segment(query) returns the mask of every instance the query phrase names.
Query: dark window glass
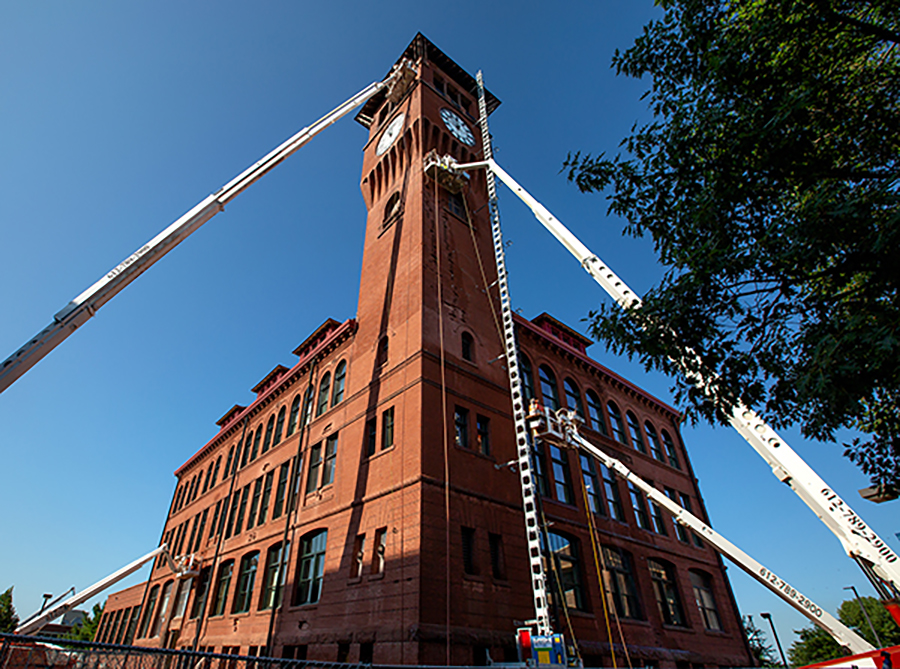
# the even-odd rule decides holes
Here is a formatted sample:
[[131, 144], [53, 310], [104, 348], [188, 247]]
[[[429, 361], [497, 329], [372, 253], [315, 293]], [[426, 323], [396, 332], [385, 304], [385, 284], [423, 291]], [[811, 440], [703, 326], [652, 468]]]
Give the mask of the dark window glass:
[[644, 428], [645, 433], [650, 450], [651, 455], [656, 459], [662, 462], [665, 462], [665, 458], [661, 449], [660, 442], [654, 427], [649, 422], [645, 421]]
[[722, 627], [713, 592], [712, 579], [709, 574], [695, 570], [690, 570], [689, 574], [696, 603], [701, 614], [706, 629], [711, 630], [721, 631]]
[[476, 575], [478, 574], [475, 552], [475, 529], [468, 527], [461, 527], [463, 564], [465, 573], [471, 575]]
[[[676, 522], [674, 523], [677, 539], [687, 544], [689, 540], [687, 528]], [[678, 493], [672, 489], [668, 487], [664, 489], [665, 494], [672, 500], [681, 506], [681, 502]]]
[[650, 571], [654, 592], [661, 617], [665, 624], [677, 626], [687, 626], [677, 587], [674, 566], [668, 562], [652, 559], [648, 559], [647, 563]]
[[377, 419], [372, 418], [367, 420], [365, 429], [366, 437], [366, 452], [368, 456], [374, 455], [376, 451], [377, 441]]
[[604, 491], [606, 498], [610, 516], [612, 518], [619, 521], [624, 522], [624, 514], [620, 496], [618, 484], [614, 474], [605, 464], [598, 463], [603, 482]]
[[468, 449], [469, 445], [468, 410], [457, 406], [455, 410], [454, 426], [455, 432], [455, 442], [457, 446]]
[[301, 430], [309, 423], [311, 417], [313, 400], [313, 387], [308, 387], [304, 395], [303, 407], [300, 425]]
[[290, 462], [284, 462], [279, 469], [279, 476], [274, 503], [272, 517], [273, 520], [281, 516], [283, 508], [290, 467]]
[[240, 534], [243, 528], [243, 523], [247, 506], [251, 485], [247, 484], [242, 490], [240, 497], [240, 504], [234, 530], [234, 535]]
[[235, 448], [233, 445], [229, 450], [226, 461], [225, 468], [223, 474], [223, 480], [228, 477], [232, 463], [235, 450]]
[[229, 510], [227, 526], [226, 525], [224, 538], [227, 539], [231, 537], [234, 532], [234, 523], [237, 516], [238, 509], [240, 502], [240, 491], [236, 491], [232, 497], [230, 510]]
[[274, 470], [268, 472], [265, 476], [257, 521], [257, 525], [261, 525], [265, 523], [274, 479]]
[[[253, 436], [254, 434], [253, 430], [249, 430], [245, 439], [243, 449], [240, 460], [240, 468], [245, 467], [250, 459], [250, 453], [252, 449]], [[237, 457], [235, 461], [237, 464]]]
[[639, 423], [635, 415], [631, 411], [627, 411], [626, 413], [629, 429], [631, 434], [632, 444], [635, 449], [646, 454], [647, 451], [644, 442]]
[[356, 536], [354, 543], [352, 556], [351, 557], [350, 578], [355, 579], [360, 578], [362, 574], [365, 557], [365, 534], [361, 534]]
[[447, 191], [447, 209], [454, 215], [465, 220], [466, 218], [465, 202], [461, 193], [455, 193]]
[[255, 460], [259, 453], [259, 449], [263, 431], [261, 424], [257, 429], [256, 432], [253, 443], [252, 451], [250, 459], [251, 462]]
[[675, 445], [672, 438], [666, 430], [661, 431], [662, 438], [669, 464], [676, 469], [680, 469], [679, 461]]
[[650, 530], [651, 528], [644, 494], [629, 480], [628, 485], [632, 506], [637, 524], [641, 529]]
[[383, 412], [382, 417], [382, 441], [381, 448], [384, 450], [392, 447], [394, 443], [394, 408], [392, 407]]
[[209, 507], [203, 511], [198, 529], [195, 542], [193, 547], [192, 552], [196, 552], [200, 549], [202, 537], [205, 530]]
[[301, 540], [300, 544], [299, 563], [297, 573], [297, 584], [293, 605], [313, 604], [319, 601], [324, 570], [324, 562], [327, 539], [327, 530], [321, 530], [305, 535]]
[[259, 552], [255, 551], [242, 557], [238, 577], [236, 590], [232, 608], [232, 613], [242, 613], [250, 610], [251, 600], [259, 558]]
[[606, 568], [605, 579], [606, 590], [620, 618], [643, 619], [643, 614], [634, 577], [634, 572], [631, 554], [617, 547], [602, 546], [602, 550]]
[[345, 384], [346, 380], [347, 362], [342, 360], [338, 365], [335, 373], [333, 390], [332, 392], [331, 407], [335, 406], [343, 400]]
[[379, 341], [376, 357], [376, 364], [380, 366], [384, 365], [388, 362], [389, 352], [389, 339], [385, 334]]
[[585, 394], [587, 399], [588, 409], [593, 429], [608, 437], [608, 431], [604, 417], [602, 404], [598, 396], [592, 390], [588, 389]]
[[319, 392], [316, 410], [316, 415], [317, 417], [323, 414], [328, 407], [331, 375], [326, 372], [323, 376], [319, 388]]
[[123, 642], [126, 645], [131, 645], [134, 639], [142, 606], [138, 605], [133, 607], [131, 613], [129, 622]]
[[[691, 501], [690, 497], [683, 493], [679, 493], [679, 501], [681, 506], [690, 513], [693, 513]], [[703, 544], [702, 540], [696, 533], [692, 531], [691, 534], [694, 545], [699, 548], [703, 548]]]
[[286, 407], [282, 406], [278, 412], [274, 435], [273, 436], [273, 445], [281, 443], [286, 415]]
[[472, 335], [465, 331], [461, 336], [461, 347], [463, 359], [470, 362], [474, 361], [474, 341]]
[[573, 411], [583, 420], [585, 420], [585, 415], [580, 393], [577, 386], [573, 380], [569, 378], [564, 380], [564, 385], [567, 408]]
[[661, 507], [656, 502], [651, 499], [648, 499], [649, 508], [650, 508], [651, 521], [654, 531], [664, 536], [668, 536], [665, 521], [665, 515]]
[[262, 454], [266, 453], [271, 446], [274, 433], [275, 417], [276, 416], [272, 415], [267, 422], [265, 436], [262, 446]]
[[229, 503], [232, 496], [228, 495], [222, 500], [221, 516], [220, 514], [218, 526], [216, 532], [217, 535], [221, 535], [223, 533], [228, 515], [229, 515]]
[[301, 400], [301, 396], [299, 393], [294, 399], [291, 406], [288, 422], [287, 436], [293, 435], [297, 428], [297, 422], [299, 415]]
[[607, 404], [608, 413], [613, 434], [613, 438], [623, 444], [627, 444], [627, 440], [622, 421], [620, 410], [614, 402], [610, 401]]
[[380, 574], [384, 573], [386, 561], [386, 545], [387, 527], [376, 529], [373, 555], [372, 574]]
[[168, 613], [170, 598], [174, 585], [174, 581], [170, 580], [165, 583], [163, 587], [160, 603], [155, 618], [151, 633], [151, 638], [159, 636], [161, 630], [165, 629]]
[[574, 504], [574, 499], [571, 482], [571, 477], [567, 457], [565, 452], [557, 446], [550, 444], [549, 451], [554, 479], [555, 495], [557, 500], [567, 504]]
[[607, 515], [603, 505], [603, 500], [598, 481], [593, 458], [585, 454], [579, 455], [583, 481], [587, 495], [589, 509], [592, 513], [600, 515]]
[[542, 397], [544, 406], [552, 410], [556, 410], [560, 408], [557, 386], [555, 376], [551, 369], [545, 365], [539, 366], [539, 374]]
[[213, 607], [210, 616], [216, 616], [224, 614], [227, 597], [234, 566], [234, 560], [228, 560], [220, 566], [213, 597]]
[[215, 487], [217, 480], [222, 459], [220, 455], [216, 460], [210, 487], [211, 488]]
[[478, 451], [484, 455], [489, 456], [491, 451], [490, 440], [490, 422], [489, 418], [481, 415], [477, 415], [476, 420], [476, 444]]
[[202, 489], [201, 494], [205, 493], [208, 490], [214, 466], [212, 463], [211, 463], [207, 471], [204, 481]]
[[494, 579], [501, 580], [507, 580], [505, 560], [505, 553], [501, 534], [489, 533], [489, 543], [491, 562], [492, 575]]
[[332, 434], [326, 438], [322, 480], [321, 485], [325, 486], [333, 483], [335, 478], [336, 458], [337, 454], [338, 438], [338, 434]]
[[211, 575], [211, 567], [205, 567], [201, 569], [197, 579], [197, 584], [193, 603], [191, 609], [190, 618], [195, 619], [199, 617], [203, 608], [208, 591]]
[[520, 381], [524, 398], [528, 402], [535, 398], [533, 372], [531, 364], [528, 358], [521, 354], [519, 357]]
[[322, 462], [321, 443], [312, 446], [310, 450], [309, 468], [308, 473], [306, 489], [307, 494], [315, 491], [319, 485], [319, 472]]
[[290, 543], [288, 542], [286, 551], [282, 551], [282, 543], [279, 542], [268, 549], [267, 554], [264, 578], [264, 583], [261, 595], [259, 609], [262, 610], [274, 608], [278, 608], [281, 604], [283, 588], [285, 581], [287, 561], [289, 559]]
[[558, 578], [557, 588], [565, 602], [567, 608], [580, 610], [587, 610], [587, 598], [584, 590], [579, 559], [577, 540], [554, 532], [548, 532], [550, 554], [554, 562], [553, 567]]
[[543, 443], [539, 440], [533, 445], [534, 467], [534, 473], [537, 491], [540, 496], [545, 497], [549, 496], [549, 491], [547, 477], [547, 469]]
[[250, 530], [256, 525], [256, 518], [262, 493], [262, 488], [263, 478], [261, 475], [254, 483], [249, 512], [247, 519], [247, 529]]
[[216, 535], [216, 528], [219, 521], [222, 503], [222, 500], [219, 500], [216, 504], [212, 522], [210, 525], [210, 529], [208, 539]]

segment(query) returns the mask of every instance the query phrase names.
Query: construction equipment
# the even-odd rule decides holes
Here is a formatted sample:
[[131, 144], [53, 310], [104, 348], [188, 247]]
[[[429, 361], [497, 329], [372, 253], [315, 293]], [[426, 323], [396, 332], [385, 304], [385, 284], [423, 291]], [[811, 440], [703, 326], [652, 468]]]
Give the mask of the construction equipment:
[[16, 634], [25, 635], [35, 635], [47, 624], [95, 596], [138, 570], [147, 563], [161, 556], [172, 571], [180, 578], [196, 574], [193, 568], [193, 556], [183, 557], [176, 561], [169, 553], [165, 543], [157, 548], [59, 604], [50, 606], [29, 617], [16, 628]]
[[841, 645], [854, 654], [875, 651], [874, 647], [799, 591], [659, 490], [635, 474], [620, 461], [591, 443], [580, 434], [578, 424], [582, 421], [575, 412], [565, 409], [554, 411], [540, 405], [533, 399], [527, 421], [534, 437], [564, 448], [574, 448], [589, 454], [642, 492], [651, 500], [671, 514], [675, 522], [693, 531], [746, 572], [811, 621], [828, 633]]
[[54, 315], [52, 322], [13, 354], [0, 364], [0, 394], [9, 387], [90, 318], [104, 305], [144, 272], [219, 212], [224, 210], [225, 206], [250, 186], [306, 144], [319, 133], [385, 88], [389, 100], [396, 100], [405, 92], [416, 73], [411, 63], [405, 59], [396, 65], [385, 79], [371, 84], [311, 125], [301, 130], [217, 191], [207, 197], [152, 239], [138, 249]]
[[[776, 477], [787, 485], [801, 498], [838, 538], [847, 554], [860, 566], [896, 622], [900, 625], [900, 560], [894, 552], [808, 464], [755, 412], [738, 402], [731, 411], [730, 422], [746, 441], [767, 461]], [[428, 169], [458, 172], [476, 169], [485, 169], [497, 176], [530, 208], [537, 219], [578, 261], [581, 265], [622, 308], [634, 310], [640, 308], [641, 300], [609, 267], [492, 159], [461, 165], [450, 156], [434, 159]], [[696, 353], [684, 347], [674, 361], [680, 365], [688, 378], [698, 389], [714, 398], [717, 380], [714, 376], [693, 371], [704, 368]]]

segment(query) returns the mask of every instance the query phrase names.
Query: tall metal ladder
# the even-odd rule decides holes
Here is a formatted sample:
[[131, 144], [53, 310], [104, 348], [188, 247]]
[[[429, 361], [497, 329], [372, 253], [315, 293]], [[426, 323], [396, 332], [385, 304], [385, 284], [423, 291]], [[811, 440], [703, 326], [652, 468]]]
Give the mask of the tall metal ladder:
[[[515, 329], [508, 286], [504, 251], [494, 174], [487, 169], [486, 175], [493, 244], [501, 308], [501, 316], [505, 349], [505, 356], [511, 394], [519, 472], [523, 502], [529, 562], [537, 631], [538, 635], [550, 635], [552, 631], [550, 622], [544, 569], [543, 565], [538, 510], [532, 463], [531, 445], [526, 419], [526, 403], [522, 392]], [[492, 149], [487, 117], [485, 94], [482, 72], [477, 72], [479, 119], [485, 160], [492, 160]]]

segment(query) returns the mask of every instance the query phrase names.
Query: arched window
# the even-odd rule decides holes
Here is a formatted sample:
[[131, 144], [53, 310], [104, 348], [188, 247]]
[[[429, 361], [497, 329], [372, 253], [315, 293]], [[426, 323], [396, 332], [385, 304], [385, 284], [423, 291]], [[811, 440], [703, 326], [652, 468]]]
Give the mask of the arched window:
[[159, 607], [155, 617], [150, 636], [152, 638], [159, 636], [161, 629], [165, 629], [168, 612], [169, 602], [174, 583], [172, 579], [164, 584]]
[[593, 429], [608, 437], [608, 431], [604, 417], [602, 404], [598, 396], [593, 390], [587, 389], [586, 395], [589, 413]]
[[696, 603], [700, 611], [706, 629], [710, 630], [721, 631], [722, 627], [715, 600], [713, 590], [712, 578], [708, 573], [693, 569], [689, 571], [689, 575]]
[[216, 485], [220, 468], [222, 458], [220, 454], [216, 460], [210, 487], [211, 490]]
[[584, 421], [585, 416], [580, 394], [577, 386], [571, 378], [565, 378], [564, 385], [567, 407], [571, 410], [575, 411], [578, 416]]
[[656, 559], [648, 559], [647, 561], [659, 610], [664, 624], [676, 626], [686, 626], [686, 622], [678, 591], [674, 565], [665, 561]]
[[253, 443], [252, 451], [250, 459], [251, 462], [256, 459], [259, 452], [259, 447], [263, 432], [262, 426], [260, 424], [257, 428]]
[[391, 225], [401, 212], [400, 201], [400, 193], [395, 191], [388, 199], [385, 205], [382, 225], [382, 229], [385, 229]]
[[265, 568], [263, 588], [260, 597], [259, 610], [277, 608], [281, 605], [282, 595], [287, 569], [287, 562], [290, 551], [290, 542], [287, 543], [287, 549], [282, 551], [283, 543], [279, 542], [268, 548]]
[[535, 398], [533, 372], [531, 364], [528, 358], [520, 354], [519, 359], [520, 379], [522, 391], [525, 401], [528, 402]]
[[389, 339], [387, 335], [383, 335], [379, 340], [376, 358], [376, 365], [381, 366], [387, 364], [388, 360], [389, 346]]
[[331, 377], [330, 373], [326, 372], [322, 377], [319, 388], [319, 392], [316, 410], [316, 417], [322, 415], [328, 407], [328, 403]]
[[554, 411], [560, 408], [557, 386], [555, 376], [551, 369], [545, 365], [540, 365], [539, 372], [540, 384], [544, 406]]
[[462, 358], [467, 361], [474, 362], [474, 340], [471, 334], [467, 332], [463, 332], [461, 336], [461, 344]]
[[311, 604], [318, 602], [321, 594], [322, 582], [324, 571], [324, 562], [327, 540], [327, 530], [323, 529], [306, 534], [301, 539], [300, 544], [299, 559], [293, 605]]
[[624, 444], [627, 444], [627, 439], [622, 421], [621, 413], [617, 405], [610, 400], [607, 404], [608, 413], [614, 439]]
[[286, 414], [286, 407], [282, 406], [279, 411], [277, 416], [277, 420], [275, 428], [275, 432], [273, 438], [273, 446], [281, 442]]
[[633, 619], [643, 619], [643, 613], [634, 576], [634, 571], [632, 557], [630, 553], [618, 547], [602, 546], [603, 555], [606, 568], [605, 579], [607, 592], [615, 607], [619, 617]]
[[342, 401], [344, 394], [346, 376], [347, 364], [346, 360], [342, 360], [338, 365], [335, 372], [333, 389], [332, 393], [331, 406], [333, 407]]
[[275, 419], [275, 415], [270, 415], [269, 419], [266, 426], [265, 438], [262, 445], [262, 453], [266, 453], [271, 446], [274, 429]]
[[550, 550], [554, 563], [554, 567], [559, 579], [559, 589], [565, 601], [566, 607], [584, 611], [587, 610], [587, 599], [582, 580], [577, 539], [551, 531], [548, 534]]
[[626, 414], [629, 428], [631, 435], [632, 443], [635, 449], [646, 454], [646, 449], [641, 432], [639, 423], [635, 415], [631, 411], [627, 411]]
[[229, 450], [226, 460], [225, 468], [223, 472], [223, 480], [228, 478], [232, 464], [236, 446], [232, 445]]
[[219, 569], [213, 596], [213, 605], [209, 616], [216, 616], [224, 614], [226, 606], [226, 602], [234, 567], [234, 559], [222, 563]]
[[259, 558], [259, 551], [254, 551], [242, 557], [239, 570], [236, 590], [233, 602], [232, 613], [242, 613], [250, 610], [251, 601], [255, 579]]
[[249, 429], [245, 438], [243, 450], [241, 454], [240, 464], [240, 468], [245, 467], [250, 459], [250, 455], [252, 447], [254, 431]]
[[214, 465], [215, 464], [211, 463], [207, 471], [206, 477], [205, 477], [202, 489], [201, 494], [205, 493], [208, 489], [211, 478]]
[[159, 593], [160, 585], [154, 585], [150, 590], [146, 605], [146, 608], [141, 623], [140, 631], [137, 638], [142, 638], [146, 636], [150, 625]]
[[288, 423], [287, 437], [293, 435], [297, 428], [297, 422], [299, 415], [301, 400], [301, 396], [298, 392], [292, 403]]
[[304, 394], [303, 409], [300, 424], [301, 429], [305, 427], [309, 422], [312, 414], [313, 392], [313, 387], [309, 386]]
[[652, 456], [658, 460], [664, 462], [665, 460], [655, 428], [651, 425], [649, 421], [645, 421], [644, 428], [645, 432]]
[[661, 432], [662, 438], [669, 464], [676, 469], [680, 469], [679, 461], [675, 445], [673, 439], [664, 428]]

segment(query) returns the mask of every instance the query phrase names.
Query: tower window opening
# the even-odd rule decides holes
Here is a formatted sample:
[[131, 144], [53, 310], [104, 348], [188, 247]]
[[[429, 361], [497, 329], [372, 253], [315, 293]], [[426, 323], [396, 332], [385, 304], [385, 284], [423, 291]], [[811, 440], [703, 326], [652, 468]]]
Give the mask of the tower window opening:
[[392, 225], [399, 217], [401, 213], [400, 200], [400, 193], [395, 191], [388, 199], [384, 208], [384, 214], [382, 224], [382, 230], [386, 229]]
[[466, 215], [465, 212], [465, 206], [462, 194], [460, 193], [456, 193], [448, 192], [447, 204], [447, 208], [450, 213], [459, 218], [465, 220]]
[[471, 334], [467, 332], [463, 332], [461, 336], [461, 350], [463, 359], [470, 362], [474, 362], [474, 340]]

